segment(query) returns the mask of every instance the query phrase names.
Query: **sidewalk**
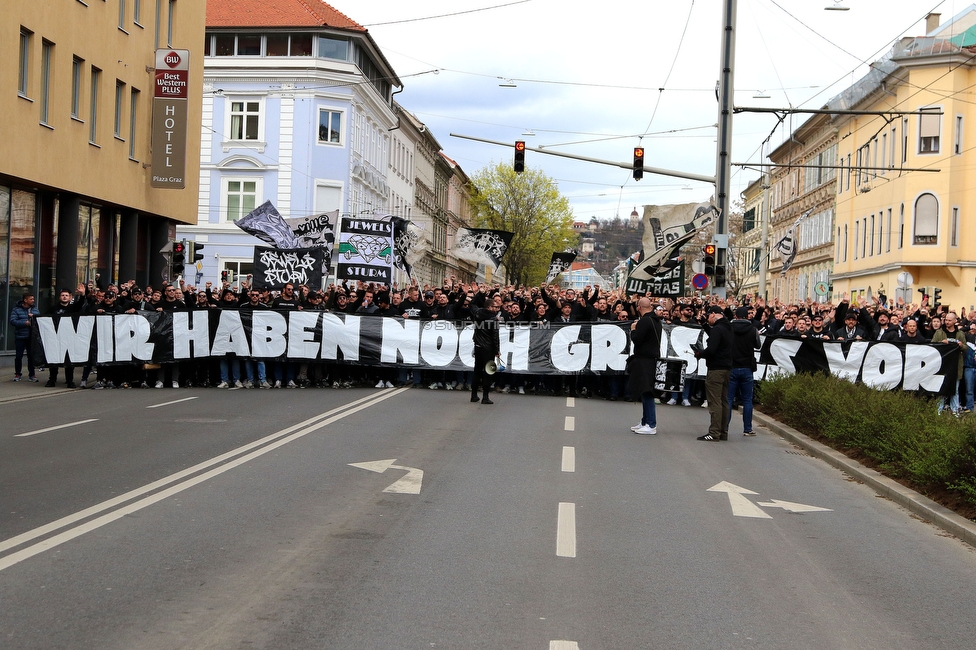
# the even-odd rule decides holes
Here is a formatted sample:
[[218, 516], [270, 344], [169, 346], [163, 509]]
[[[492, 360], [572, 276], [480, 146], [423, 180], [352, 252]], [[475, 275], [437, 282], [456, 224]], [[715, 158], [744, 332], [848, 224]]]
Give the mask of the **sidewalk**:
[[[10, 355], [1, 355], [0, 360], [0, 403], [26, 399], [42, 398], [72, 391], [64, 387], [64, 375], [63, 370], [60, 374], [57, 388], [48, 388], [43, 385], [48, 381], [49, 374], [47, 369], [37, 371], [36, 376], [39, 381], [35, 383], [27, 380], [26, 362], [23, 376], [20, 382], [14, 382], [14, 357]], [[75, 383], [80, 382], [81, 368], [77, 367], [75, 371]]]
[[768, 430], [801, 447], [812, 456], [820, 459], [870, 487], [880, 495], [889, 499], [931, 524], [957, 537], [971, 546], [976, 547], [976, 522], [971, 521], [914, 491], [839, 452], [808, 437], [796, 430], [773, 419], [758, 411], [754, 411], [754, 419]]

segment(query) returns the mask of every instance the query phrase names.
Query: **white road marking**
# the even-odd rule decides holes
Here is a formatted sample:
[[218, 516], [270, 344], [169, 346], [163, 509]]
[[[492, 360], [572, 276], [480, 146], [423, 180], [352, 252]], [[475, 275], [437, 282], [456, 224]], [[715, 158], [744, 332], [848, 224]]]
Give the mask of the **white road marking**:
[[565, 416], [565, 422], [564, 429], [567, 431], [575, 431], [575, 417], [571, 416]]
[[154, 405], [147, 406], [146, 408], [149, 409], [157, 408], [174, 404], [192, 400], [199, 398], [195, 396], [176, 400]]
[[550, 643], [549, 650], [580, 650], [577, 642], [565, 640], [551, 640]]
[[576, 537], [575, 504], [571, 503], [561, 502], [558, 508], [556, 554], [560, 557], [576, 557]]
[[[246, 445], [127, 493], [9, 539], [0, 541], [0, 552], [4, 551], [119, 505], [171, 483], [184, 479], [206, 468], [223, 462], [252, 449], [261, 448], [234, 461], [189, 479], [166, 490], [152, 495], [0, 559], [0, 571], [51, 548], [73, 539], [205, 481], [343, 418], [410, 389], [403, 388], [379, 395], [372, 394], [313, 417]], [[273, 444], [261, 446], [276, 440]]]
[[574, 408], [575, 406], [575, 398], [573, 397], [567, 397], [567, 402], [566, 406], [570, 408]]
[[424, 474], [423, 470], [397, 465], [393, 465], [396, 459], [389, 459], [387, 460], [375, 461], [360, 463], [350, 463], [349, 465], [355, 467], [368, 470], [373, 472], [382, 473], [391, 468], [394, 469], [407, 470], [407, 474], [383, 490], [388, 493], [419, 494], [422, 487], [422, 482]]
[[570, 446], [564, 446], [562, 449], [562, 459], [561, 468], [563, 472], [575, 472], [575, 448]]
[[769, 507], [775, 507], [782, 508], [787, 511], [795, 513], [808, 512], [828, 512], [833, 511], [830, 509], [774, 499], [769, 502], [758, 502], [758, 506]]
[[756, 495], [756, 492], [738, 486], [725, 481], [723, 481], [711, 487], [706, 491], [719, 492], [727, 492], [733, 515], [738, 517], [761, 518], [771, 519], [772, 517], [763, 511], [744, 496], [745, 494]]
[[80, 421], [49, 427], [33, 431], [17, 434], [13, 437], [25, 437], [56, 430], [75, 426], [97, 421], [99, 419], [89, 419]]

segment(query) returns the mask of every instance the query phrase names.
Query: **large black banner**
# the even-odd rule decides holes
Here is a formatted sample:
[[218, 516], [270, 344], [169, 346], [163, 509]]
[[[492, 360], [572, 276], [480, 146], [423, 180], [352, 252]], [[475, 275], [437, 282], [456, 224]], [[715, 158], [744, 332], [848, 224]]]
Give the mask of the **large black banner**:
[[[229, 310], [203, 310], [190, 312], [141, 312], [134, 314], [35, 318], [33, 354], [39, 365], [69, 362], [76, 364], [149, 362], [160, 363], [228, 354], [265, 359], [342, 361], [362, 365], [468, 370], [473, 367], [472, 323], [350, 315], [319, 311]], [[948, 394], [955, 390], [959, 347], [945, 344], [905, 344], [871, 341], [837, 342], [768, 337], [757, 355], [757, 380], [798, 372], [827, 372], [853, 382], [862, 382], [882, 390], [898, 389]], [[509, 373], [549, 374], [623, 372], [630, 348], [628, 322], [501, 326], [501, 353]], [[694, 358], [691, 346], [706, 339], [702, 328], [665, 325], [661, 358], [687, 362], [688, 374], [705, 376], [706, 364]]]

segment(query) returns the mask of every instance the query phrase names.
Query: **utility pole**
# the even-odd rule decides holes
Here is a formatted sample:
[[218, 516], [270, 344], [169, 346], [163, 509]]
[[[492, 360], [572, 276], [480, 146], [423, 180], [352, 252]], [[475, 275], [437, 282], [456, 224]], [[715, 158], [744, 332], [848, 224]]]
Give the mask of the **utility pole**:
[[[719, 105], [718, 120], [717, 159], [715, 180], [716, 190], [716, 207], [720, 210], [716, 228], [716, 237], [728, 242], [728, 214], [730, 206], [730, 188], [733, 100], [734, 78], [735, 32], [737, 0], [724, 0], [724, 14], [720, 73], [718, 85], [718, 101]], [[726, 296], [725, 287], [714, 287], [714, 294], [722, 298]], [[719, 255], [724, 258], [727, 252], [727, 245], [720, 248]], [[717, 264], [726, 265], [726, 259], [717, 259]]]

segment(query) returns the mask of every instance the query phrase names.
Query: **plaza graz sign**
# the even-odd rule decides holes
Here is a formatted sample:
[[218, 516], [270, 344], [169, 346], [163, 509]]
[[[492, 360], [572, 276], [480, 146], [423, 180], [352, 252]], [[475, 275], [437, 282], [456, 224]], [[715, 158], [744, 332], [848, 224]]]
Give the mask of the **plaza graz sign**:
[[[263, 359], [343, 362], [361, 365], [407, 367], [464, 371], [473, 368], [473, 323], [354, 315], [318, 311], [230, 310], [202, 310], [187, 312], [141, 312], [115, 315], [44, 317], [35, 318], [32, 353], [39, 364], [100, 364], [146, 362], [160, 363], [232, 354]], [[959, 348], [951, 344], [906, 344], [870, 341], [836, 342], [767, 337], [757, 355], [756, 380], [800, 372], [823, 372], [880, 389], [920, 390], [950, 395], [955, 386]], [[629, 323], [523, 324], [508, 326], [500, 326], [501, 352], [509, 373], [549, 374], [623, 372], [630, 350]], [[706, 363], [695, 359], [691, 346], [708, 339], [702, 328], [665, 325], [661, 349], [661, 359], [687, 362], [687, 374], [705, 376]]]
[[189, 72], [189, 50], [156, 49], [154, 89], [152, 109], [151, 158], [151, 186], [158, 188], [185, 189], [186, 159], [186, 144], [188, 124]]

